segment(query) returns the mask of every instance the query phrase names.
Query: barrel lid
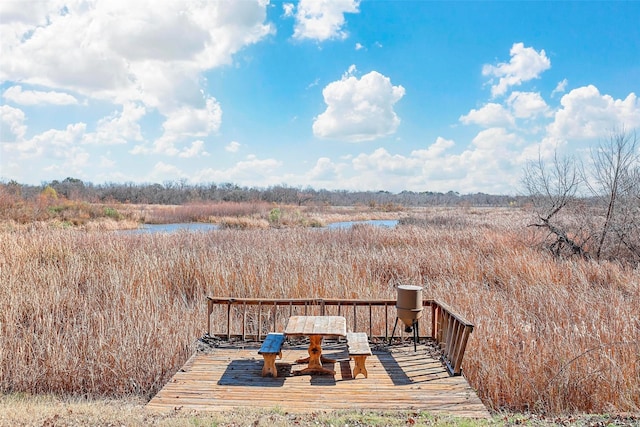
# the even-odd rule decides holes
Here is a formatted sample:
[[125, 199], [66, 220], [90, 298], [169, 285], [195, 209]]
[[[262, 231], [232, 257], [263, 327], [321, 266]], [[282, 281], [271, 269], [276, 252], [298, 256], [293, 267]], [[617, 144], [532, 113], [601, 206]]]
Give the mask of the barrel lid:
[[407, 290], [412, 290], [416, 291], [418, 290], [422, 290], [422, 287], [413, 285], [400, 285], [399, 284], [398, 289]]

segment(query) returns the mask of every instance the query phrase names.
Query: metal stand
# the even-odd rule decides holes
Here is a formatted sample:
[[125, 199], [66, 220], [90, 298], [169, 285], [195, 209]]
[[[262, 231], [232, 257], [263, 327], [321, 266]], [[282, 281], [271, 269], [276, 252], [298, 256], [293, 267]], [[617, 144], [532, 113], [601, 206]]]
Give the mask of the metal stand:
[[[417, 350], [417, 343], [419, 339], [419, 326], [418, 319], [413, 319], [413, 322], [411, 328], [412, 328], [414, 345], [414, 352], [418, 351]], [[398, 322], [399, 318], [397, 316], [396, 318], [393, 329], [392, 334], [389, 343], [393, 340]]]

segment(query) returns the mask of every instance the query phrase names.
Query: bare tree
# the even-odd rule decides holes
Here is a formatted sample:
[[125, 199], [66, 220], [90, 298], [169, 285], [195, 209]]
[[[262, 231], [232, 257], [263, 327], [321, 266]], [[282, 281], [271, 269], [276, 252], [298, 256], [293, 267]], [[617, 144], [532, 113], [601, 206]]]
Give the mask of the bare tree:
[[581, 233], [571, 232], [571, 226], [562, 217], [569, 206], [575, 203], [577, 193], [583, 181], [582, 177], [581, 164], [572, 157], [559, 158], [556, 150], [552, 164], [548, 166], [539, 154], [538, 160], [527, 164], [522, 182], [535, 211], [537, 221], [529, 226], [545, 229], [549, 232], [546, 239], [550, 241], [548, 247], [554, 254], [559, 255], [568, 249], [571, 254], [587, 256], [587, 252], [584, 248], [586, 240], [578, 241], [577, 237], [581, 236]]
[[[608, 140], [602, 142], [596, 150], [591, 153], [594, 184], [589, 186], [594, 195], [603, 199], [606, 209], [603, 223], [595, 252], [595, 258], [600, 259], [607, 239], [615, 229], [619, 231], [623, 224], [619, 221], [623, 219], [634, 219], [628, 217], [629, 209], [634, 202], [634, 194], [637, 190], [639, 184], [638, 177], [638, 163], [640, 159], [636, 134], [627, 133], [623, 130], [612, 132]], [[614, 234], [615, 239], [621, 237], [619, 232]]]
[[632, 170], [630, 176], [630, 183], [626, 188], [628, 191], [624, 193], [624, 201], [620, 210], [618, 223], [614, 231], [620, 242], [629, 252], [634, 258], [636, 262], [640, 262], [640, 165], [636, 165]]
[[551, 163], [547, 165], [540, 156], [537, 162], [531, 162], [526, 166], [522, 183], [536, 215], [536, 222], [529, 225], [547, 230], [548, 234], [545, 239], [549, 247], [557, 256], [566, 253], [599, 260], [604, 259], [635, 263], [640, 262], [640, 159], [639, 146], [636, 134], [627, 132], [623, 130], [611, 133], [608, 139], [591, 152], [591, 166], [585, 170], [581, 163], [572, 157], [559, 158], [556, 152]]

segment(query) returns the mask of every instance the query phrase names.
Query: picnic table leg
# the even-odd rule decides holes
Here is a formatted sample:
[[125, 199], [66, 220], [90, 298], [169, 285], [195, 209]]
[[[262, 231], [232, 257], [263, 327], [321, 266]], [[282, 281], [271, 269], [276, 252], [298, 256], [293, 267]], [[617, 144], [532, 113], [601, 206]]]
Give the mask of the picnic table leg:
[[298, 372], [301, 374], [310, 373], [326, 373], [334, 375], [335, 371], [323, 367], [321, 362], [335, 363], [334, 359], [322, 357], [322, 350], [321, 346], [322, 342], [322, 336], [318, 335], [310, 335], [310, 342], [308, 350], [309, 356], [308, 358], [300, 359], [297, 360], [298, 363], [304, 363], [308, 362], [308, 367]]

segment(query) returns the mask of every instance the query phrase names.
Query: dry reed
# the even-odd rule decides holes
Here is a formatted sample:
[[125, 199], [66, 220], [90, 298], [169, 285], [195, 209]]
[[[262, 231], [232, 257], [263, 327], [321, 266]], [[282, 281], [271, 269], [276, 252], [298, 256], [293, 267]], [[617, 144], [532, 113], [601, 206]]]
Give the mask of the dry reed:
[[614, 264], [596, 264], [580, 260], [557, 260], [528, 246], [523, 212], [509, 209], [429, 209], [420, 213], [421, 225], [405, 225], [390, 229], [362, 226], [339, 230], [283, 229], [217, 230], [213, 232], [141, 235], [45, 228], [16, 229], [0, 231], [0, 392], [54, 393], [81, 396], [153, 396], [194, 350], [194, 341], [205, 332], [206, 296], [302, 298], [395, 298], [394, 284], [405, 282], [424, 284], [426, 295], [446, 302], [476, 325], [463, 364], [464, 373], [486, 403], [494, 410], [526, 410], [544, 413], [640, 411], [640, 273]]

